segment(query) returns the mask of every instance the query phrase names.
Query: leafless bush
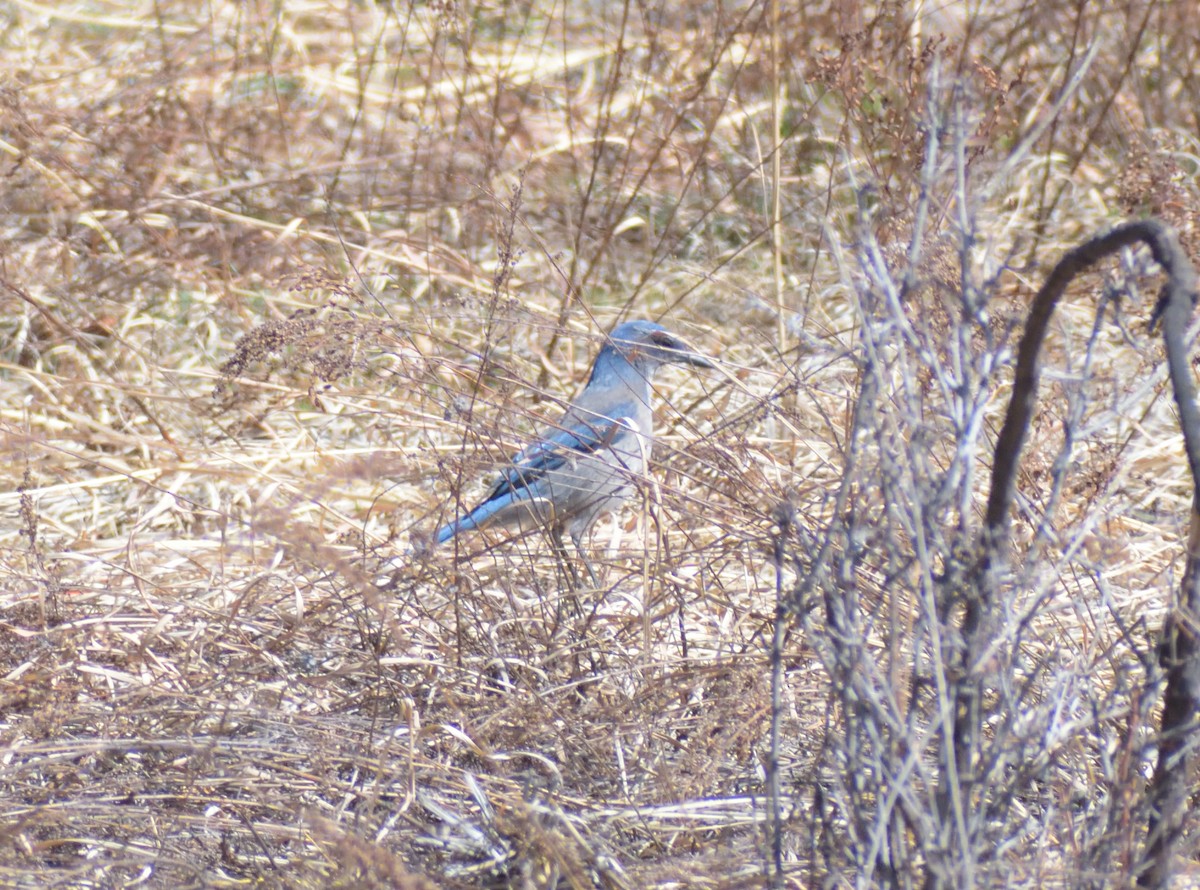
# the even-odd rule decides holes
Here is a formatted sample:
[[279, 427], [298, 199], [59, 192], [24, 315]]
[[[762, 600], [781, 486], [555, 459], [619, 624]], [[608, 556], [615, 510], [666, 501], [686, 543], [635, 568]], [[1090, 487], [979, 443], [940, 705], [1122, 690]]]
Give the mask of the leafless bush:
[[[824, 741], [811, 772], [781, 773], [812, 797], [812, 810], [777, 827], [774, 855], [778, 864], [789, 842], [811, 852], [814, 870], [850, 884], [939, 887], [1044, 885], [1068, 875], [1073, 886], [1106, 886], [1152, 867], [1150, 883], [1160, 887], [1173, 873], [1195, 830], [1181, 800], [1168, 801], [1146, 783], [1157, 748], [1168, 744], [1178, 755], [1159, 758], [1155, 782], [1194, 788], [1194, 746], [1177, 735], [1195, 732], [1192, 630], [1167, 661], [1179, 709], [1156, 735], [1163, 680], [1157, 649], [1196, 608], [1186, 573], [1180, 615], [1169, 626], [1123, 610], [1109, 582], [1111, 554], [1088, 546], [1096, 525], [1087, 510], [1116, 486], [1117, 467], [1137, 445], [1128, 419], [1144, 409], [1148, 386], [1105, 352], [1114, 337], [1144, 354], [1156, 350], [1144, 329], [1171, 301], [1172, 370], [1185, 433], [1193, 436], [1194, 394], [1182, 339], [1195, 295], [1195, 276], [1172, 234], [1151, 224], [1126, 226], [1071, 253], [1054, 269], [1026, 319], [1011, 406], [996, 441], [990, 500], [981, 523], [981, 493], [993, 406], [1006, 392], [1006, 356], [1015, 328], [1000, 283], [1013, 260], [981, 254], [976, 233], [979, 198], [968, 145], [983, 106], [961, 79], [943, 85], [936, 58], [927, 78], [926, 150], [908, 243], [881, 239], [878, 208], [863, 201], [858, 237], [844, 269], [859, 326], [860, 345], [847, 354], [859, 377], [846, 443], [844, 474], [830, 520], [818, 532], [804, 533], [787, 508], [777, 515], [777, 561], [801, 579], [781, 596], [776, 638], [776, 695], [782, 691], [789, 628], [794, 626], [819, 657], [830, 691]], [[1040, 351], [1047, 321], [1068, 282], [1095, 261], [1142, 239], [1173, 278], [1159, 305], [1141, 296], [1149, 257], [1125, 251], [1120, 271], [1107, 277], [1091, 323], [1074, 321], [1045, 359]], [[1039, 372], [1055, 380], [1045, 401], [1066, 403], [1035, 414]], [[1016, 464], [1031, 416], [1036, 425], [1027, 468]], [[1081, 613], [1062, 600], [1097, 600], [1102, 612]], [[1162, 391], [1166, 370], [1160, 361], [1151, 373], [1153, 392]], [[1082, 492], [1088, 507], [1073, 516], [1063, 507]], [[1164, 818], [1176, 827], [1167, 842], [1155, 827]], [[1015, 485], [1018, 522], [1009, 525]]]

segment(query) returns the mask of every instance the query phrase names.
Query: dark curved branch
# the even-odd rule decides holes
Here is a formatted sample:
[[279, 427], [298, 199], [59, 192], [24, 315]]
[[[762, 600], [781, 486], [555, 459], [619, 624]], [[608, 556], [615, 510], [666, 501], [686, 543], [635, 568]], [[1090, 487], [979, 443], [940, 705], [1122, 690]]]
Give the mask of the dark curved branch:
[[1041, 351], [1049, 321], [1069, 282], [1080, 272], [1123, 247], [1144, 242], [1167, 276], [1154, 317], [1161, 317], [1169, 371], [1193, 484], [1193, 504], [1186, 565], [1179, 601], [1167, 616], [1159, 647], [1159, 659], [1166, 675], [1158, 760], [1149, 790], [1150, 806], [1145, 869], [1139, 877], [1140, 886], [1167, 887], [1189, 832], [1186, 823], [1200, 752], [1196, 718], [1200, 713], [1200, 410], [1196, 403], [1196, 388], [1184, 339], [1197, 296], [1197, 275], [1173, 231], [1159, 220], [1144, 220], [1122, 225], [1073, 249], [1060, 260], [1034, 300], [1019, 348], [1012, 396], [996, 446], [976, 584], [967, 597], [962, 629], [966, 645], [963, 655], [964, 680], [958, 684], [954, 732], [956, 768], [960, 781], [969, 781], [980, 737], [978, 685], [965, 678], [990, 641], [981, 623], [993, 591], [988, 569], [1002, 561], [1016, 485], [1016, 474], [1038, 393]]
[[1006, 535], [1015, 488], [1016, 471], [1036, 401], [1040, 374], [1040, 355], [1049, 321], [1068, 283], [1082, 271], [1121, 248], [1141, 242], [1148, 245], [1156, 261], [1168, 275], [1160, 301], [1164, 335], [1170, 375], [1179, 412], [1194, 489], [1200, 477], [1200, 415], [1195, 402], [1195, 385], [1191, 374], [1183, 337], [1192, 312], [1197, 276], [1172, 229], [1157, 220], [1144, 220], [1124, 224], [1071, 250], [1059, 262], [1035, 298], [1019, 348], [1012, 398], [997, 442], [985, 522], [986, 542], [994, 548]]

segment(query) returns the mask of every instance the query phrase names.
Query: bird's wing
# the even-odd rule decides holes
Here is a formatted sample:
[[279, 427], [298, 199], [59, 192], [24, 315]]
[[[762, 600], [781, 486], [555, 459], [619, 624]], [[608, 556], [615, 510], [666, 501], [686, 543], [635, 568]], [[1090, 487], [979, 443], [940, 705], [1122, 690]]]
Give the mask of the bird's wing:
[[635, 430], [635, 406], [631, 403], [610, 408], [611, 414], [586, 416], [574, 408], [565, 416], [560, 427], [515, 455], [510, 466], [504, 469], [496, 485], [485, 499], [485, 503], [510, 494], [517, 496], [551, 472], [584, 455], [592, 454], [611, 447], [618, 437]]

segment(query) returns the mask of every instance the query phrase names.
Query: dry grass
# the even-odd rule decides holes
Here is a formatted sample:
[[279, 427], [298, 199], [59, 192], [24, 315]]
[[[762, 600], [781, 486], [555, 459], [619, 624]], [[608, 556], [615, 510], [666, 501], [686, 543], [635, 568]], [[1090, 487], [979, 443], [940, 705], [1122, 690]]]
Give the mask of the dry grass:
[[[1159, 214], [1200, 249], [1197, 47], [1184, 3], [1078, 11], [1079, 4], [782, 4], [773, 56], [770, 4], [641, 6], [337, 3], [16, 2], [0, 12], [8, 72], [0, 84], [1, 416], [9, 523], [0, 532], [0, 784], [4, 823], [0, 884], [16, 886], [756, 886], [769, 881], [770, 648], [778, 589], [807, 604], [786, 642], [782, 699], [783, 879], [791, 886], [899, 886], [960, 877], [917, 815], [880, 845], [884, 794], [933, 813], [938, 701], [922, 673], [937, 635], [928, 594], [978, 530], [998, 418], [1011, 384], [1010, 355], [1029, 297], [1063, 248], [1127, 215]], [[989, 727], [1019, 760], [969, 851], [979, 886], [1119, 886], [1140, 866], [1155, 729], [1153, 641], [1178, 586], [1191, 490], [1158, 343], [1144, 331], [1157, 281], [1139, 253], [1076, 284], [1054, 327], [1042, 403], [1019, 482], [1015, 566]], [[723, 360], [724, 373], [663, 372], [655, 469], [638, 499], [595, 537], [602, 590], [571, 593], [543, 540], [466, 536], [431, 555], [421, 545], [438, 523], [482, 493], [487, 474], [578, 390], [602, 333], [623, 316], [659, 318]], [[773, 566], [774, 509], [795, 508], [781, 579]], [[903, 782], [873, 772], [906, 744], [916, 751]]]

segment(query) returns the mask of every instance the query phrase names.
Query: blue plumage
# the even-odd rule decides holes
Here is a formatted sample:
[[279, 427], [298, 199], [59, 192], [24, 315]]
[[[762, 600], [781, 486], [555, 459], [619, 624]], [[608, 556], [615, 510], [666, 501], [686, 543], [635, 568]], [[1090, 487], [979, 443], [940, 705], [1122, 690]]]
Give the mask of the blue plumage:
[[630, 321], [615, 327], [595, 360], [587, 386], [559, 422], [513, 458], [491, 491], [477, 507], [439, 529], [434, 541], [441, 545], [459, 533], [491, 525], [545, 528], [559, 547], [564, 529], [579, 549], [583, 538], [601, 515], [614, 510], [632, 493], [636, 478], [645, 472], [653, 438], [650, 380], [660, 365], [671, 363], [713, 368], [712, 361], [660, 325], [646, 321]]

